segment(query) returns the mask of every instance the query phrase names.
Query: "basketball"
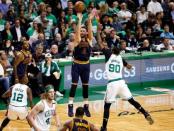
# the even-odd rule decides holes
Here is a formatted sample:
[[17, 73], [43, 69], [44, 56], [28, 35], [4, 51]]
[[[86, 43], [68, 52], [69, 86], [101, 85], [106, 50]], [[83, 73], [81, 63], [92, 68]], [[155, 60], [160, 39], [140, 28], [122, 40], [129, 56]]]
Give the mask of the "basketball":
[[81, 13], [84, 11], [85, 7], [84, 3], [81, 1], [77, 1], [75, 4], [75, 9], [78, 14], [78, 12]]

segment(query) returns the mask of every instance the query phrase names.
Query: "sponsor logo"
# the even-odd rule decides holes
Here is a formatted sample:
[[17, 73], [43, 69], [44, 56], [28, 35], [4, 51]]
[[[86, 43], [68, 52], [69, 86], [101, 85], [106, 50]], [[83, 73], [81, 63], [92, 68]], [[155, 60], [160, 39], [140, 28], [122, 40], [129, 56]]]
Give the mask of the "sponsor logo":
[[172, 71], [170, 72], [174, 73], [174, 63], [170, 64], [172, 65], [167, 65], [161, 66], [163, 65], [158, 66], [148, 67], [145, 68], [145, 72], [147, 73], [151, 73], [162, 72], [167, 72]]

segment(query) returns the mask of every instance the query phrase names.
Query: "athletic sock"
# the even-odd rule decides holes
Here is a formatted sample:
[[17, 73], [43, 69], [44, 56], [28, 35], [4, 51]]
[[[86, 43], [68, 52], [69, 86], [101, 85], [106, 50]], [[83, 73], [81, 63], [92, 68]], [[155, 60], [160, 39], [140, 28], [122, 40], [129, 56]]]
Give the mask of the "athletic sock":
[[111, 103], [105, 103], [104, 108], [103, 122], [102, 127], [104, 129], [106, 129], [109, 117], [110, 109]]
[[0, 128], [0, 131], [2, 131], [5, 126], [10, 122], [10, 120], [7, 116], [3, 121]]
[[146, 111], [145, 110], [139, 103], [132, 98], [127, 101], [131, 104], [138, 110], [146, 117], [150, 114]]

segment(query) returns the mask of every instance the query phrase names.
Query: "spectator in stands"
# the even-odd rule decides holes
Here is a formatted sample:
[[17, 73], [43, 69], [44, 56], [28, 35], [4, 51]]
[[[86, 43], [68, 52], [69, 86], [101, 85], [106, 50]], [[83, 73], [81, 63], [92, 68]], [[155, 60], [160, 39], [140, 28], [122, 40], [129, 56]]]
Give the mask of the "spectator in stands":
[[59, 53], [58, 45], [54, 44], [52, 46], [51, 44], [50, 52], [52, 56], [53, 59], [57, 59], [62, 57], [61, 54], [62, 53]]
[[15, 25], [11, 28], [11, 32], [13, 37], [13, 40], [15, 43], [14, 42], [15, 46], [14, 44], [15, 48], [20, 49], [20, 44], [22, 37], [28, 38], [28, 37], [26, 33], [26, 32], [23, 27], [20, 26], [20, 20], [21, 19], [17, 18], [15, 20]]
[[126, 25], [125, 30], [129, 29], [134, 32], [135, 32], [135, 30], [137, 26], [137, 21], [136, 14], [132, 14], [131, 18], [129, 18], [131, 19], [127, 21]]
[[29, 36], [29, 41], [30, 45], [33, 45], [31, 44], [35, 42], [39, 39], [38, 38], [39, 33], [44, 33], [43, 29], [41, 24], [36, 22], [37, 21], [33, 21], [31, 27], [29, 27], [27, 31], [27, 35]]
[[143, 42], [143, 43], [138, 49], [138, 51], [150, 51], [150, 45], [148, 40], [146, 38]]
[[136, 48], [137, 47], [137, 43], [138, 43], [134, 35], [134, 32], [129, 29], [127, 29], [126, 32], [126, 34], [124, 38], [123, 38], [126, 42], [127, 43], [127, 47], [135, 47]]
[[38, 9], [37, 13], [40, 14], [43, 12], [46, 12], [46, 4], [42, 1], [41, 1], [38, 6]]
[[71, 32], [66, 40], [65, 44], [67, 45], [72, 42], [75, 42], [75, 33], [73, 31], [72, 34]]
[[123, 29], [123, 27], [121, 23], [118, 19], [118, 18], [117, 14], [113, 14], [112, 16], [113, 22], [112, 23], [112, 27], [118, 32], [122, 31]]
[[148, 1], [150, 0], [134, 0], [134, 4], [135, 4], [137, 9], [141, 8], [142, 5], [146, 7], [147, 7]]
[[15, 51], [13, 46], [12, 45], [11, 41], [9, 40], [7, 40], [3, 42], [3, 49], [7, 55], [8, 59], [10, 62], [11, 63], [13, 63]]
[[174, 34], [174, 2], [172, 5], [171, 3], [171, 8], [170, 15], [171, 19], [170, 24], [171, 22], [170, 26], [171, 24], [171, 28], [173, 31]]
[[68, 37], [73, 31], [74, 33], [77, 27], [75, 20], [74, 22], [73, 20], [70, 26], [69, 25], [66, 31], [66, 37]]
[[65, 17], [67, 22], [68, 22], [69, 26], [72, 22], [73, 21], [77, 22], [77, 16], [73, 14], [73, 8], [68, 8], [68, 11]]
[[32, 51], [35, 52], [35, 49], [36, 45], [41, 44], [42, 44], [44, 48], [44, 52], [49, 49], [49, 46], [46, 40], [45, 41], [45, 37], [43, 33], [39, 33], [38, 36], [38, 40], [33, 43], [32, 42], [31, 48], [32, 46]]
[[61, 4], [64, 6], [62, 6], [66, 14], [67, 14], [69, 9], [73, 9], [74, 7], [73, 2], [70, 0], [66, 1], [61, 1]]
[[125, 40], [121, 40], [120, 43], [120, 47], [119, 45], [121, 54], [130, 53], [130, 50], [128, 50], [126, 41]]
[[61, 56], [64, 58], [67, 57], [72, 57], [73, 55], [74, 47], [73, 42], [69, 42], [67, 46], [66, 50], [64, 50], [64, 53], [63, 51]]
[[29, 50], [29, 42], [27, 41], [23, 41], [22, 46], [22, 50], [18, 51], [15, 56], [13, 68], [14, 68], [14, 79], [15, 83], [21, 82], [26, 84], [28, 83], [27, 70], [27, 65], [31, 62], [32, 58], [32, 56]]
[[8, 77], [9, 79], [10, 80], [11, 80], [13, 68], [11, 64], [5, 51], [1, 51], [3, 52], [0, 52], [0, 62], [4, 69], [4, 76]]
[[156, 48], [157, 51], [164, 50], [173, 50], [173, 48], [171, 44], [169, 39], [167, 38], [163, 38], [162, 42], [159, 46], [158, 44]]
[[3, 30], [1, 34], [2, 36], [2, 40], [4, 41], [8, 40], [12, 40], [13, 38], [13, 36], [11, 30], [10, 31], [11, 26], [9, 21], [7, 21], [5, 25], [5, 29]]
[[136, 31], [135, 35], [138, 42], [144, 41], [143, 40], [143, 35], [145, 34], [142, 27], [139, 25], [136, 30]]
[[108, 35], [106, 39], [109, 49], [110, 48], [114, 46], [118, 47], [116, 46], [118, 46], [118, 42], [120, 41], [120, 37], [116, 35], [116, 31], [112, 28], [111, 30], [110, 28], [110, 32], [106, 35]]
[[6, 20], [10, 22], [10, 25], [13, 25], [15, 23], [15, 19], [17, 15], [15, 11], [14, 10], [14, 6], [9, 6], [12, 8], [9, 9], [5, 18], [6, 18]]
[[0, 32], [4, 30], [6, 21], [3, 17], [3, 15], [1, 11], [0, 12]]
[[19, 13], [20, 24], [22, 28], [23, 27], [26, 32], [29, 26], [29, 22], [26, 16], [25, 17], [25, 13], [22, 9]]
[[163, 9], [163, 15], [164, 13], [163, 20], [163, 25], [165, 25], [171, 22], [171, 14], [170, 13], [171, 9], [170, 4], [170, 0], [163, 0], [161, 3], [161, 5]]
[[0, 84], [1, 86], [4, 91], [4, 92], [8, 90], [10, 85], [9, 78], [5, 76], [5, 72], [2, 64], [1, 63], [0, 61]]
[[52, 55], [50, 53], [46, 53], [45, 56], [45, 60], [41, 63], [40, 68], [41, 74], [42, 72], [42, 77], [43, 85], [45, 86], [49, 84], [52, 84], [53, 85], [55, 90], [56, 90], [56, 94], [59, 96], [63, 96], [64, 95], [60, 93], [59, 90], [60, 79], [61, 71], [59, 68], [58, 63], [53, 61], [52, 59]]
[[[153, 27], [152, 27], [154, 31], [154, 32], [158, 32], [161, 33], [163, 24], [163, 19], [162, 21], [163, 17], [163, 13], [159, 12], [157, 12], [156, 15], [155, 19], [155, 23]], [[158, 35], [159, 37], [159, 34]]]
[[152, 0], [148, 3], [147, 7], [147, 11], [151, 13], [152, 14], [156, 15], [157, 12], [162, 12], [163, 14], [163, 9], [161, 5], [161, 3], [160, 3], [156, 0]]
[[109, 14], [103, 14], [101, 18], [101, 23], [103, 26], [103, 30], [106, 30], [104, 29], [109, 30], [112, 26], [111, 21], [109, 19]]
[[36, 48], [34, 55], [33, 53], [33, 58], [37, 66], [39, 66], [44, 59], [45, 59], [45, 55], [43, 51], [44, 49], [43, 44], [37, 44], [35, 48]]
[[174, 39], [174, 37], [173, 33], [171, 33], [168, 25], [165, 25], [164, 28], [164, 32], [161, 33], [160, 36], [162, 38]]
[[51, 6], [48, 5], [46, 8], [47, 10], [47, 16], [46, 17], [49, 21], [49, 27], [50, 25], [52, 29], [54, 25], [55, 26], [57, 24], [57, 20], [55, 16], [52, 14], [52, 10]]
[[8, 5], [6, 1], [8, 0], [1, 0], [0, 6], [0, 10], [5, 17], [9, 8], [9, 3]]
[[127, 11], [127, 6], [125, 2], [123, 2], [123, 4], [122, 2], [120, 6], [121, 8], [121, 9], [118, 13], [118, 17], [121, 23], [123, 23], [123, 24], [129, 20], [130, 20], [131, 16], [132, 18], [132, 14], [128, 9]]
[[118, 1], [113, 1], [109, 7], [108, 12], [109, 14], [114, 15], [112, 14], [117, 14], [119, 11], [119, 5]]
[[31, 21], [32, 21], [38, 16], [37, 11], [37, 5], [35, 1], [30, 1], [32, 0], [28, 1], [33, 3], [29, 3], [28, 7], [29, 5], [28, 9], [29, 9], [27, 14], [26, 15], [28, 20]]
[[62, 37], [60, 33], [59, 33], [55, 34], [55, 35], [54, 39], [51, 43], [52, 46], [53, 44], [58, 46], [59, 53], [60, 53], [64, 50], [65, 46], [66, 46], [64, 40], [63, 42]]
[[148, 12], [146, 11], [146, 7], [143, 5], [141, 5], [140, 8], [140, 10], [136, 12], [137, 18], [137, 22], [138, 24], [142, 23], [148, 19]]
[[39, 69], [36, 64], [35, 60], [33, 58], [30, 64], [29, 62], [28, 68], [27, 66], [27, 70], [28, 80], [29, 80], [28, 84], [32, 91], [33, 96], [38, 96], [42, 93], [44, 89], [42, 88], [41, 84], [42, 80], [41, 82], [41, 77]]
[[35, 18], [34, 21], [43, 25], [44, 22], [49, 20], [47, 18], [46, 15], [47, 17], [47, 12], [46, 11], [42, 11], [40, 15]]

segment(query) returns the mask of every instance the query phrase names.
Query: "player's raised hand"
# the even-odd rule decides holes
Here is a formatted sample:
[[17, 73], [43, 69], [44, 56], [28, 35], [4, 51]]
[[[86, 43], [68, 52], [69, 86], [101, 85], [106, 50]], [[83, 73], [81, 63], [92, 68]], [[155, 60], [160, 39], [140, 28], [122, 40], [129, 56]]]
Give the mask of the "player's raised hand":
[[81, 15], [83, 14], [78, 12], [77, 15], [78, 19], [81, 20], [82, 20], [83, 15]]

